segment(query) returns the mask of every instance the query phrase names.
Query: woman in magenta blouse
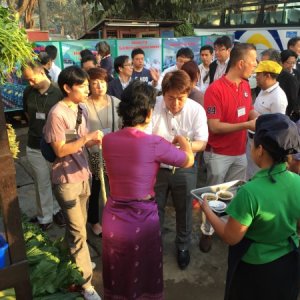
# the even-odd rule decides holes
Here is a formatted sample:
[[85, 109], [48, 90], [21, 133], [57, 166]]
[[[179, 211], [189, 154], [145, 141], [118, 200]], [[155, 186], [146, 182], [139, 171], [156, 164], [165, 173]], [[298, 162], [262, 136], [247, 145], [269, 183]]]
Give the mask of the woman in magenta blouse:
[[139, 81], [134, 81], [124, 90], [117, 114], [122, 118], [124, 128], [117, 132], [106, 135], [103, 140], [103, 155], [106, 163], [110, 187], [110, 196], [104, 209], [103, 218], [103, 251], [102, 255], [103, 267], [104, 299], [163, 299], [162, 245], [157, 205], [155, 201], [154, 186], [160, 163], [181, 167], [190, 167], [195, 160], [189, 144], [183, 136], [175, 136], [173, 144], [179, 144], [179, 149], [159, 136], [146, 134], [144, 130], [150, 122], [152, 113], [155, 103], [156, 94], [155, 89], [148, 85]]

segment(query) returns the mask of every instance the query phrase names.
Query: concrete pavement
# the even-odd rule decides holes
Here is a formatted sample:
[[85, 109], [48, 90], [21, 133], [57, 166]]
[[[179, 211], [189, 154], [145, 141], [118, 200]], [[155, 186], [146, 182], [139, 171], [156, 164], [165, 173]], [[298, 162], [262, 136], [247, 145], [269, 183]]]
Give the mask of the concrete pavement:
[[[199, 209], [195, 208], [193, 212], [193, 223], [192, 244], [190, 249], [191, 261], [187, 269], [183, 271], [177, 267], [175, 246], [174, 242], [175, 238], [175, 213], [171, 200], [167, 208], [165, 223], [165, 233], [163, 237], [164, 249], [164, 268], [165, 300], [193, 300], [197, 299], [206, 300], [219, 300], [223, 299], [227, 264], [227, 246], [216, 236], [213, 237], [213, 247], [211, 252], [205, 254], [200, 251], [198, 247], [199, 239], [200, 214]], [[35, 214], [35, 192], [30, 170], [25, 155], [27, 128], [16, 129], [16, 133], [20, 142], [20, 148], [21, 152], [18, 159], [15, 164], [16, 168], [19, 203], [22, 211], [31, 217]], [[88, 228], [88, 241], [90, 248], [92, 260], [98, 265], [94, 271], [93, 284], [101, 296], [103, 289], [102, 282], [101, 245], [101, 239], [95, 236]], [[64, 230], [54, 224], [48, 231], [49, 237], [56, 238], [64, 235]], [[203, 181], [203, 175], [199, 179], [199, 186]]]

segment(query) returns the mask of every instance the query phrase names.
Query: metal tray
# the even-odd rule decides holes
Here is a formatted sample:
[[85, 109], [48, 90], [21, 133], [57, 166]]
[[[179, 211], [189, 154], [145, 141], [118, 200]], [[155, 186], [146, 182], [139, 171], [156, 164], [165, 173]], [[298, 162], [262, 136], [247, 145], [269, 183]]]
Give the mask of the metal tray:
[[226, 182], [221, 184], [210, 186], [200, 188], [191, 190], [191, 193], [200, 203], [204, 200], [201, 198], [201, 194], [209, 192], [215, 193], [221, 190], [227, 190], [231, 192], [235, 195], [240, 186], [241, 186], [246, 182], [241, 180], [240, 180], [236, 180], [234, 181]]

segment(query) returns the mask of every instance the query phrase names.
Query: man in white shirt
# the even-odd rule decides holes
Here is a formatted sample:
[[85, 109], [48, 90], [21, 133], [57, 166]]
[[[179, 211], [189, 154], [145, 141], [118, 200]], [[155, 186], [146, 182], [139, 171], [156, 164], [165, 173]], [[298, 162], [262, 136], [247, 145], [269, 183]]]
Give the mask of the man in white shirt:
[[[162, 84], [162, 96], [157, 97], [157, 101], [153, 113], [151, 124], [152, 133], [159, 135], [172, 142], [176, 135], [183, 135], [190, 141], [192, 149], [195, 154], [205, 149], [208, 138], [208, 131], [206, 114], [202, 106], [196, 102], [188, 98], [191, 87], [191, 82], [189, 77], [186, 72], [179, 70], [165, 74]], [[184, 269], [188, 266], [190, 259], [189, 251], [192, 229], [192, 198], [189, 190], [196, 188], [197, 174], [197, 163], [192, 167], [187, 169], [179, 168], [175, 168], [162, 164], [157, 176], [157, 181], [155, 187], [156, 200], [158, 205], [161, 227], [164, 221], [164, 209], [166, 205], [169, 191], [171, 193], [176, 212], [176, 234], [177, 260], [179, 268]]]
[[184, 47], [179, 49], [176, 54], [176, 63], [175, 65], [168, 68], [163, 71], [160, 76], [156, 87], [159, 91], [161, 88], [162, 82], [165, 75], [170, 72], [178, 70], [180, 70], [183, 64], [194, 59], [194, 55], [193, 51], [189, 48], [188, 47]]
[[256, 75], [257, 86], [261, 87], [261, 90], [256, 99], [254, 105], [255, 110], [260, 114], [273, 113], [280, 113], [285, 114], [288, 102], [287, 103], [287, 98], [285, 93], [279, 85], [277, 78], [280, 73], [282, 68], [277, 62], [269, 60], [264, 60], [266, 61], [261, 61], [255, 71]]
[[[285, 114], [288, 103], [286, 94], [279, 85], [277, 81], [277, 77], [282, 72], [282, 68], [277, 62], [269, 60], [265, 60], [260, 62], [255, 71], [256, 75], [257, 86], [261, 88], [261, 90], [256, 99], [254, 105], [254, 109], [260, 114], [280, 113]], [[259, 168], [253, 161], [251, 155], [251, 144], [253, 139], [253, 135], [251, 132], [248, 134], [247, 151], [247, 167], [246, 180], [250, 179], [258, 170], [259, 172]]]
[[49, 45], [45, 47], [45, 52], [48, 54], [52, 61], [52, 65], [49, 71], [49, 75], [50, 75], [52, 81], [57, 83], [58, 77], [61, 71], [61, 69], [55, 64], [55, 60], [57, 56], [57, 48], [53, 45]]
[[228, 64], [230, 56], [230, 52], [232, 47], [232, 43], [231, 39], [227, 36], [224, 36], [217, 38], [214, 43], [214, 49], [216, 60], [211, 63], [209, 67], [210, 71], [209, 70], [210, 84], [214, 81], [222, 77], [226, 72], [228, 68]]
[[213, 56], [213, 47], [210, 45], [205, 45], [200, 48], [200, 55], [202, 63], [199, 66], [200, 73], [200, 77], [199, 81], [197, 85], [202, 93], [206, 93], [205, 92], [209, 84], [209, 67], [212, 62]]

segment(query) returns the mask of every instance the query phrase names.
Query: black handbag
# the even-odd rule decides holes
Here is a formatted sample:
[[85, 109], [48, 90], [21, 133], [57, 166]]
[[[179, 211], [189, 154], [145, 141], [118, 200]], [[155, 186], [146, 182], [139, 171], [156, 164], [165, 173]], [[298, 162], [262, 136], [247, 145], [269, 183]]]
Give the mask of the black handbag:
[[[53, 149], [51, 145], [51, 143], [47, 143], [43, 135], [40, 142], [40, 146], [41, 152], [44, 158], [49, 162], [53, 163], [56, 159], [57, 158], [56, 154]], [[82, 122], [82, 109], [78, 104], [78, 109], [76, 123], [75, 129], [77, 133], [79, 126]]]

